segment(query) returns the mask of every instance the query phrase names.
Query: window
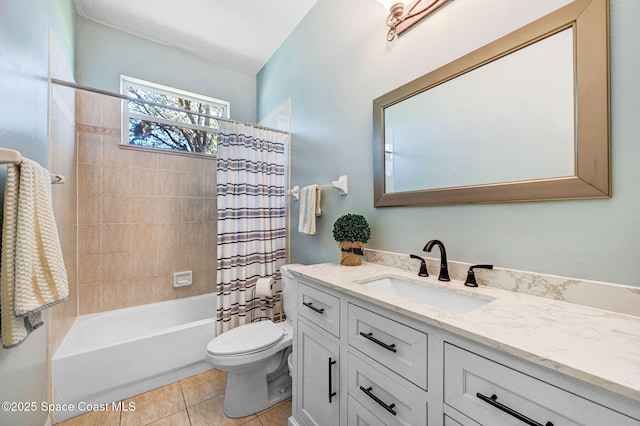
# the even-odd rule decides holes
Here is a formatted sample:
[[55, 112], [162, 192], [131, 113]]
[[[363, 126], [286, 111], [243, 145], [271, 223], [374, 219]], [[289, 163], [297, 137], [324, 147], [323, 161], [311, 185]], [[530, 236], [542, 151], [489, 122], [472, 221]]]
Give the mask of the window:
[[140, 146], [214, 155], [216, 154], [219, 121], [214, 117], [229, 118], [231, 106], [229, 102], [196, 94], [121, 75], [121, 93], [131, 98], [141, 99], [141, 102], [129, 101], [123, 115], [123, 143]]

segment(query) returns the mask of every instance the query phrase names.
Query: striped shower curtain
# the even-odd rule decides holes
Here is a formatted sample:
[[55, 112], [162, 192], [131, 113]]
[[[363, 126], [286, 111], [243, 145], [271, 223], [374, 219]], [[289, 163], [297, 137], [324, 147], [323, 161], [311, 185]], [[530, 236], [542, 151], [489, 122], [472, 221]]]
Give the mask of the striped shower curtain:
[[[281, 297], [280, 268], [285, 262], [286, 225], [285, 150], [289, 134], [257, 128], [243, 123], [222, 122], [218, 139], [217, 160], [217, 317], [216, 327], [218, 335], [237, 326], [266, 317], [276, 321], [280, 312], [275, 312]], [[270, 277], [274, 279], [274, 296], [261, 300], [255, 297], [255, 285], [259, 277]]]

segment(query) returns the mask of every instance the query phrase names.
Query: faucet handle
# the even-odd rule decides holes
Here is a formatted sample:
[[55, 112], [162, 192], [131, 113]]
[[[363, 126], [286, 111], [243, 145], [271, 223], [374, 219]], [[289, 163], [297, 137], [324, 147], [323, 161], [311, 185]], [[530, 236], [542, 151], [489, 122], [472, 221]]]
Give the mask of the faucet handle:
[[418, 275], [422, 277], [428, 277], [429, 275], [428, 273], [426, 264], [425, 259], [419, 256], [412, 254], [410, 254], [410, 258], [421, 260], [421, 264], [420, 269]]
[[478, 268], [487, 269], [493, 269], [493, 265], [485, 264], [478, 264], [470, 267], [468, 271], [467, 277], [464, 283], [465, 286], [474, 287], [478, 287], [478, 285], [475, 278], [475, 274], [474, 269]]

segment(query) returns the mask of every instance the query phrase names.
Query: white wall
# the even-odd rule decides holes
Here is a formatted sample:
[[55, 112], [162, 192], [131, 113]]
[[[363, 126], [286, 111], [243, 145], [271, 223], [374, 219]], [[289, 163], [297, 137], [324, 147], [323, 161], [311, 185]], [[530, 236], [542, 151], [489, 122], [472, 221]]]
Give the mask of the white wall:
[[394, 42], [386, 43], [385, 9], [375, 0], [320, 0], [308, 15], [260, 72], [258, 78], [258, 119], [290, 97], [293, 135], [292, 184], [327, 183], [342, 174], [349, 174], [350, 192], [346, 198], [327, 191], [323, 194], [323, 214], [318, 221], [318, 235], [314, 237], [297, 234], [297, 202], [292, 202], [292, 261], [307, 263], [338, 260], [340, 256], [331, 235], [333, 223], [340, 215], [350, 212], [364, 214], [372, 225], [372, 238], [366, 247], [406, 253], [420, 253], [425, 243], [435, 237], [445, 242], [450, 259], [476, 263], [492, 263], [496, 266], [640, 286], [640, 177], [638, 136], [640, 132], [640, 54], [640, 2], [633, 0], [611, 0], [611, 136], [613, 195], [612, 199], [452, 206], [373, 208], [372, 100], [509, 32], [564, 4], [566, 0], [536, 1], [492, 0], [488, 2], [455, 0]]
[[233, 69], [227, 66], [210, 61], [186, 52], [129, 34], [79, 16], [78, 24], [76, 81], [80, 84], [120, 93], [120, 75], [122, 74], [175, 88], [229, 101], [231, 102], [231, 118], [251, 122], [256, 122], [256, 75]]

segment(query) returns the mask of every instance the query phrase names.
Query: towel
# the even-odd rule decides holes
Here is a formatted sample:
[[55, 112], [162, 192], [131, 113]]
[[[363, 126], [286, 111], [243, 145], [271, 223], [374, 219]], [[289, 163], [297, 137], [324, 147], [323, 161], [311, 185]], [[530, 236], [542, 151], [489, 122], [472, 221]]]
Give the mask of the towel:
[[317, 185], [310, 185], [302, 188], [300, 192], [299, 221], [298, 232], [310, 235], [316, 235], [316, 216], [320, 216], [322, 212], [320, 207], [321, 193], [320, 187]]
[[18, 345], [34, 330], [43, 324], [41, 314], [42, 310], [67, 299], [69, 294], [67, 275], [64, 263], [51, 201], [50, 173], [34, 161], [23, 159], [22, 165], [8, 165], [4, 209], [2, 265], [0, 275], [0, 316], [2, 339], [4, 348]]

